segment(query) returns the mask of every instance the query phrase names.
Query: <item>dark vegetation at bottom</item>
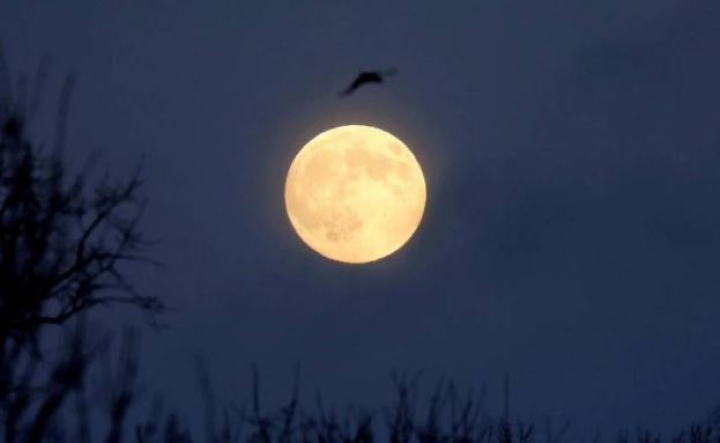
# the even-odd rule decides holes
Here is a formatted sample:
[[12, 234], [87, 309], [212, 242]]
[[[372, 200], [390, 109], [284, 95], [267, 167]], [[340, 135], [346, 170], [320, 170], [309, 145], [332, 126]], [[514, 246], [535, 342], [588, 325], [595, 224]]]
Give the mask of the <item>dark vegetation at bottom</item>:
[[57, 358], [41, 358], [28, 353], [16, 367], [0, 367], [0, 376], [11, 375], [14, 381], [0, 392], [0, 442], [112, 443], [345, 443], [578, 443], [720, 443], [720, 407], [668, 438], [649, 430], [571, 437], [583, 431], [571, 428], [571, 422], [555, 423], [549, 420], [539, 425], [524, 422], [511, 417], [506, 399], [505, 413], [499, 417], [490, 415], [484, 405], [485, 391], [459, 390], [451, 381], [440, 380], [427, 392], [421, 388], [421, 376], [395, 372], [392, 376], [391, 401], [383, 407], [372, 409], [355, 406], [340, 408], [326, 406], [320, 393], [316, 391], [308, 407], [301, 401], [299, 369], [295, 371], [293, 386], [285, 404], [270, 411], [262, 407], [261, 380], [257, 370], [252, 371], [250, 397], [219, 406], [204, 358], [194, 359], [196, 378], [194, 387], [182, 386], [195, 390], [199, 402], [190, 411], [181, 412], [165, 404], [161, 395], [153, 392], [138, 380], [139, 368], [136, 334], [128, 330], [118, 341], [108, 335], [94, 336], [91, 342], [84, 322], [80, 321], [67, 330], [65, 341], [56, 350]]

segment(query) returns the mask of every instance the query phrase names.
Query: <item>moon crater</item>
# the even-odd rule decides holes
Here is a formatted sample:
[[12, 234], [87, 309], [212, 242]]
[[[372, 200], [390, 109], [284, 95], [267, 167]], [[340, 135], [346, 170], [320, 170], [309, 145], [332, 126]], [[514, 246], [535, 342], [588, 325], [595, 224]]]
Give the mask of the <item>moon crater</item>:
[[402, 142], [387, 132], [368, 126], [352, 125], [334, 128], [315, 137], [302, 148], [292, 163], [286, 180], [285, 193], [286, 210], [292, 225], [301, 239], [311, 248], [327, 258], [348, 263], [364, 263], [374, 261], [393, 253], [408, 241], [419, 225], [424, 209], [426, 197], [425, 181], [420, 167], [412, 153]]

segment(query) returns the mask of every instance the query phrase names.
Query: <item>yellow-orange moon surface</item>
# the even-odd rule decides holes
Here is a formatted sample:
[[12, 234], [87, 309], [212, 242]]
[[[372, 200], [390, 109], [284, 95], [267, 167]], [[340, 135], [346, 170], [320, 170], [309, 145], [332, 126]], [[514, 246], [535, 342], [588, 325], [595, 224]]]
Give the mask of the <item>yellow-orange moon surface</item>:
[[371, 126], [349, 125], [334, 128], [317, 135], [300, 150], [290, 166], [285, 185], [285, 205], [291, 224], [304, 243], [323, 256], [336, 261], [355, 264], [375, 261], [394, 253], [410, 239], [420, 224], [426, 203], [426, 185], [422, 170], [414, 155], [403, 142], [389, 133]]

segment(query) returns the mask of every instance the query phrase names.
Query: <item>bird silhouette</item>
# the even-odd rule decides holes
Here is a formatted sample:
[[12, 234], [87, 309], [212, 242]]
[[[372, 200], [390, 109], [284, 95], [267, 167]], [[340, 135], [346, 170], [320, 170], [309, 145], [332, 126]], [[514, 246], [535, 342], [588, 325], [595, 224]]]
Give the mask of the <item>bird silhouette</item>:
[[382, 71], [367, 71], [361, 72], [347, 88], [339, 93], [340, 98], [350, 95], [363, 85], [369, 83], [383, 83], [386, 77], [395, 75], [398, 71], [394, 68], [393, 68]]

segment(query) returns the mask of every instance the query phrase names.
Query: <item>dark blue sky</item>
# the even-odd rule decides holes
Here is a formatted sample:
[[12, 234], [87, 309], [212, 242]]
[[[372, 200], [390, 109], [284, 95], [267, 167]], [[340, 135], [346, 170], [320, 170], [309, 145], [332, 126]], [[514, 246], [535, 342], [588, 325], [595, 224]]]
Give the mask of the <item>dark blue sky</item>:
[[[30, 72], [45, 54], [53, 56], [55, 79], [68, 70], [79, 74], [70, 121], [71, 160], [79, 162], [94, 150], [120, 176], [144, 157], [150, 203], [144, 229], [161, 242], [154, 254], [167, 265], [161, 272], [138, 272], [140, 287], [161, 295], [178, 310], [165, 317], [169, 328], [161, 334], [144, 333], [143, 358], [146, 384], [165, 390], [171, 399], [192, 408], [196, 397], [191, 352], [205, 352], [222, 400], [247, 396], [250, 364], [256, 361], [266, 381], [265, 394], [272, 403], [289, 391], [293, 362], [300, 361], [307, 394], [317, 385], [337, 404], [353, 401], [374, 405], [390, 398], [390, 369], [426, 369], [428, 383], [443, 373], [465, 386], [488, 385], [490, 406], [498, 411], [502, 375], [510, 373], [515, 413], [531, 419], [548, 415], [572, 417], [577, 428], [589, 431], [639, 425], [673, 430], [720, 402], [720, 154], [720, 3], [715, 0], [500, 1], [277, 1], [48, 1], [2, 0], [0, 28], [13, 71]], [[412, 148], [427, 174], [428, 201], [422, 226], [407, 246], [388, 259], [359, 268], [332, 263], [308, 250], [290, 229], [282, 199], [285, 173], [296, 151], [312, 136], [335, 125], [372, 124], [394, 133]], [[369, 87], [347, 100], [335, 96], [360, 69], [396, 66], [400, 74], [384, 87]], [[54, 95], [49, 95], [46, 115], [51, 121]], [[50, 133], [38, 125], [37, 133], [49, 141]]]

